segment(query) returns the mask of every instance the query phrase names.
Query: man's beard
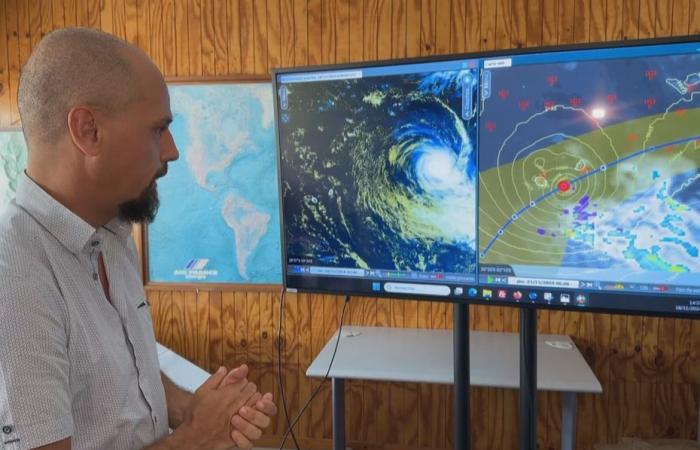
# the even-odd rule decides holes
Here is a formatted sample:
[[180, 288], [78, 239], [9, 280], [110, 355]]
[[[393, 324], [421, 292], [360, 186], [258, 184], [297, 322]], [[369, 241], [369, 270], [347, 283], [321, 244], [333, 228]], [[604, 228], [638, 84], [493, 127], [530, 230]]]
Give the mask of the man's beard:
[[119, 217], [123, 220], [133, 223], [149, 224], [153, 222], [160, 204], [158, 196], [156, 180], [167, 173], [167, 166], [158, 172], [149, 186], [138, 198], [128, 201], [119, 205]]

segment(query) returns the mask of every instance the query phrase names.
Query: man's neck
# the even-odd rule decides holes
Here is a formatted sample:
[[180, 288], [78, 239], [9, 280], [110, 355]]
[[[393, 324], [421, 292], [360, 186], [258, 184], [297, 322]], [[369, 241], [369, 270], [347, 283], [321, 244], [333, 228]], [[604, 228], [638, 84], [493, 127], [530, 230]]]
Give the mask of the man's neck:
[[115, 207], [108, 207], [102, 203], [95, 196], [97, 190], [77, 181], [63, 182], [64, 176], [58, 168], [51, 174], [46, 173], [28, 166], [26, 173], [33, 181], [52, 197], [95, 229], [101, 228], [117, 216], [119, 210]]

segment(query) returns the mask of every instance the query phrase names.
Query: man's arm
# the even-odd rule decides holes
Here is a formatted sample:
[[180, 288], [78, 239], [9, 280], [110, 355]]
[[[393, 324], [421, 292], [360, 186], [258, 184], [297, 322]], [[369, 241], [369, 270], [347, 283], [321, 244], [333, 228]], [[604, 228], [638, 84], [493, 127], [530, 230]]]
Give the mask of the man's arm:
[[193, 394], [179, 387], [161, 371], [161, 377], [165, 392], [168, 415], [168, 420], [170, 428], [175, 429], [183, 423], [186, 412], [193, 398]]

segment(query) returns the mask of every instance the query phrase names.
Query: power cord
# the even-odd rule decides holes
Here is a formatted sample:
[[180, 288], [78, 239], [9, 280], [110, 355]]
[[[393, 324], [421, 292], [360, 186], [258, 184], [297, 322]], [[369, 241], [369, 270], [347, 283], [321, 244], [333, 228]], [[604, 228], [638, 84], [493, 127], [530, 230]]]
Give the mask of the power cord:
[[[339, 328], [333, 353], [327, 370], [321, 382], [310, 396], [296, 417], [290, 424], [287, 415], [287, 420], [288, 428], [283, 436], [283, 440], [278, 450], [283, 450], [283, 447], [290, 434], [295, 441], [298, 450], [300, 449], [296, 442], [293, 431], [293, 427], [297, 424], [303, 414], [320, 391], [320, 390], [328, 379], [337, 351], [342, 334], [342, 331], [346, 310], [350, 300], [350, 296], [346, 295], [341, 315]], [[285, 401], [283, 391], [281, 391], [283, 399], [283, 404], [285, 408], [285, 414], [287, 414]], [[280, 377], [280, 384], [281, 382], [281, 356], [279, 357]], [[280, 331], [281, 329], [281, 321], [280, 323]], [[284, 302], [281, 299], [281, 304]], [[282, 316], [280, 315], [280, 321]]]
[[[299, 444], [293, 431], [293, 426], [290, 421], [284, 386], [282, 368], [282, 337], [284, 317], [284, 308], [286, 291], [283, 285], [281, 292], [280, 299], [279, 321], [278, 330], [278, 377], [281, 400], [282, 398], [283, 409], [287, 426], [287, 430], [285, 434], [285, 441], [290, 432], [296, 449], [301, 450]], [[283, 449], [281, 445], [279, 449]]]

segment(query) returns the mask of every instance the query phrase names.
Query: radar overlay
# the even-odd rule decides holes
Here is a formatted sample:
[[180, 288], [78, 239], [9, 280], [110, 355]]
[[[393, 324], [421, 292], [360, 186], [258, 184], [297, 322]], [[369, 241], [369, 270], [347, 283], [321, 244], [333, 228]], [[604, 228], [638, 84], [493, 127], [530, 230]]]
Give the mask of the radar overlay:
[[282, 183], [288, 260], [337, 267], [418, 271], [476, 273], [476, 164], [477, 102], [473, 101], [465, 108], [464, 98], [478, 98], [478, 69], [474, 69], [346, 79], [309, 83], [282, 84], [283, 102], [280, 115], [281, 155], [285, 173]]
[[482, 73], [479, 136], [479, 258], [481, 264], [509, 264], [547, 268], [566, 267], [614, 273], [614, 278], [624, 280], [632, 274], [658, 272], [658, 280], [670, 281], [681, 274], [700, 272], [700, 197], [699, 193], [700, 141], [700, 57], [696, 55], [670, 56], [515, 66]]

